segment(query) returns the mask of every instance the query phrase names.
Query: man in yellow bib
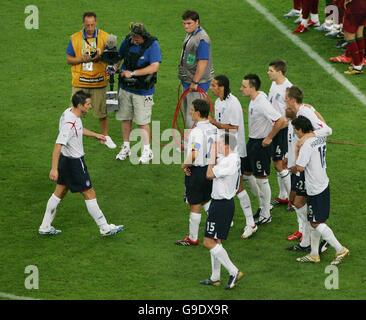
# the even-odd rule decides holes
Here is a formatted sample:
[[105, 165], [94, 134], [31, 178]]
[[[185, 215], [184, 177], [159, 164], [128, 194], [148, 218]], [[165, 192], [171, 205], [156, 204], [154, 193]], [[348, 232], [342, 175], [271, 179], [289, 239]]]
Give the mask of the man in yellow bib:
[[72, 34], [68, 47], [66, 51], [67, 57], [67, 63], [71, 65], [72, 81], [72, 95], [81, 89], [85, 92], [91, 94], [93, 111], [94, 117], [98, 118], [100, 124], [101, 132], [106, 138], [105, 145], [109, 148], [113, 149], [117, 147], [108, 134], [108, 124], [109, 120], [106, 108], [106, 90], [109, 79], [106, 73], [106, 64], [101, 61], [101, 55], [107, 42], [108, 33], [95, 27], [98, 25], [95, 12], [85, 12], [83, 15], [83, 30]]

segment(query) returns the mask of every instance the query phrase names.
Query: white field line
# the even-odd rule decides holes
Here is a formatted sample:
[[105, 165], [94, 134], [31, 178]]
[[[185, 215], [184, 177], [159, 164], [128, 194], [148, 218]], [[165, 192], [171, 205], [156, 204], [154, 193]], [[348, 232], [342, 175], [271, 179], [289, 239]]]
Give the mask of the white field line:
[[359, 100], [362, 104], [366, 106], [366, 96], [348, 80], [318, 54], [308, 45], [301, 40], [299, 36], [293, 35], [289, 29], [281, 22], [270, 12], [264, 7], [255, 0], [244, 0], [248, 3], [253, 7], [260, 13], [276, 28], [288, 38], [296, 45], [316, 62], [330, 75], [342, 85]]
[[41, 299], [31, 298], [32, 297], [17, 296], [15, 295], [2, 292], [0, 292], [0, 298], [5, 298], [13, 300], [39, 300]]

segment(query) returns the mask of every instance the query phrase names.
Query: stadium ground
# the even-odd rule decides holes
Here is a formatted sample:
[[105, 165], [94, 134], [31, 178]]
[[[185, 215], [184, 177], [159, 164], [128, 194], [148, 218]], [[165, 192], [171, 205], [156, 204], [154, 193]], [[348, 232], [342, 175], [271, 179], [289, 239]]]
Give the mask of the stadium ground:
[[[341, 242], [350, 249], [351, 254], [338, 269], [338, 289], [328, 290], [326, 269], [333, 257], [334, 250], [330, 249], [321, 257], [322, 261], [316, 265], [300, 264], [294, 260], [300, 255], [284, 250], [289, 244], [285, 237], [297, 229], [295, 214], [286, 212], [284, 208], [274, 208], [272, 223], [259, 228], [256, 235], [246, 241], [240, 239], [245, 220], [236, 199], [235, 224], [225, 245], [233, 261], [244, 273], [244, 277], [233, 291], [201, 286], [197, 283], [210, 274], [210, 256], [202, 245], [193, 248], [177, 247], [173, 242], [186, 234], [188, 227], [188, 210], [183, 201], [183, 176], [179, 165], [153, 165], [135, 166], [128, 162], [115, 161], [116, 150], [110, 150], [91, 139], [84, 139], [86, 159], [100, 206], [110, 222], [125, 225], [125, 231], [111, 238], [102, 238], [87, 211], [80, 195], [68, 195], [59, 208], [54, 225], [64, 231], [62, 235], [50, 238], [38, 236], [37, 232], [46, 203], [55, 186], [48, 178], [53, 147], [57, 134], [59, 116], [67, 106], [70, 95], [71, 76], [65, 53], [69, 35], [81, 28], [82, 11], [93, 10], [98, 14], [98, 27], [118, 36], [119, 43], [128, 31], [129, 21], [143, 21], [150, 32], [159, 38], [163, 56], [152, 119], [159, 122], [162, 130], [171, 127], [177, 99], [177, 65], [184, 35], [180, 16], [185, 9], [192, 8], [200, 13], [202, 25], [211, 37], [215, 74], [225, 74], [230, 78], [232, 91], [240, 100], [245, 111], [249, 101], [241, 96], [239, 89], [242, 77], [247, 73], [258, 73], [263, 81], [262, 90], [268, 93], [270, 82], [266, 74], [268, 62], [275, 58], [284, 58], [289, 65], [288, 78], [304, 90], [306, 102], [314, 105], [333, 129], [332, 141], [365, 144], [365, 106], [288, 38], [280, 32], [245, 0], [219, 1], [175, 1], [168, 5], [162, 1], [134, 1], [133, 7], [127, 8], [118, 4], [91, 0], [87, 2], [64, 1], [63, 6], [57, 1], [36, 0], [31, 3], [39, 9], [39, 30], [27, 30], [24, 26], [26, 1], [7, 1], [0, 4], [1, 41], [4, 45], [0, 55], [2, 67], [0, 117], [0, 177], [1, 211], [0, 236], [1, 249], [0, 270], [0, 292], [10, 295], [42, 299], [185, 300], [215, 299], [219, 300], [340, 299], [365, 299], [366, 269], [364, 231], [364, 196], [366, 189], [364, 182], [365, 146], [328, 144], [327, 163], [331, 186], [331, 216], [329, 224]], [[325, 60], [341, 52], [333, 47], [337, 40], [326, 39], [323, 34], [312, 30], [298, 37]], [[290, 21], [281, 16], [289, 11], [291, 1], [263, 1], [256, 1], [266, 8], [291, 31], [296, 26]], [[25, 268], [33, 264], [39, 269], [39, 289], [27, 290], [24, 285], [26, 277]], [[120, 122], [114, 120], [111, 112], [110, 134], [117, 144], [121, 145]], [[362, 76], [346, 78], [361, 92], [366, 93], [366, 77]], [[99, 130], [97, 122], [90, 113], [84, 121], [84, 126], [95, 131]], [[278, 194], [274, 173], [271, 177], [272, 195]], [[345, 65], [332, 65], [342, 75]], [[227, 273], [222, 269], [222, 281], [227, 282]], [[252, 198], [254, 211], [257, 206], [256, 200]], [[321, 0], [320, 13], [325, 8]]]

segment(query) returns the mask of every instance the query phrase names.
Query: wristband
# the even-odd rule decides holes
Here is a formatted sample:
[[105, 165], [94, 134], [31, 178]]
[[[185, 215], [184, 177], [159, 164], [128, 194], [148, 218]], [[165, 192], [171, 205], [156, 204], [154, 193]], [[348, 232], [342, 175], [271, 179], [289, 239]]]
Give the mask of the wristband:
[[197, 85], [200, 83], [197, 81], [192, 80], [194, 81], [191, 82]]

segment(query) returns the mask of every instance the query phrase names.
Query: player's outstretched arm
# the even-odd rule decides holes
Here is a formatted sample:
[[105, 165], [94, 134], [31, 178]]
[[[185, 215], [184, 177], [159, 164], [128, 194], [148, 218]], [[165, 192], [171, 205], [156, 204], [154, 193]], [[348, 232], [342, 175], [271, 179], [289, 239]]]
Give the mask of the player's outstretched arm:
[[83, 135], [86, 136], [93, 137], [100, 141], [100, 142], [104, 142], [106, 141], [106, 137], [104, 135], [96, 133], [92, 131], [85, 128], [83, 128]]

